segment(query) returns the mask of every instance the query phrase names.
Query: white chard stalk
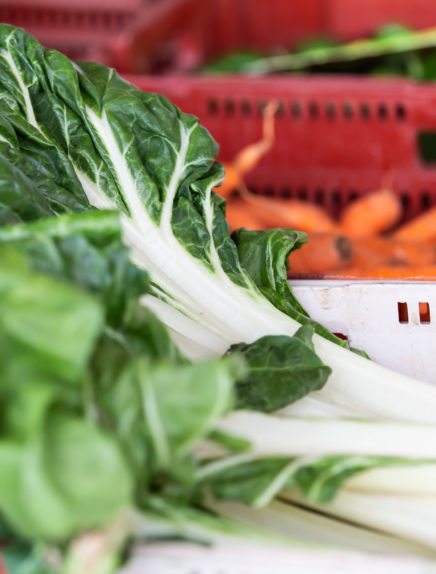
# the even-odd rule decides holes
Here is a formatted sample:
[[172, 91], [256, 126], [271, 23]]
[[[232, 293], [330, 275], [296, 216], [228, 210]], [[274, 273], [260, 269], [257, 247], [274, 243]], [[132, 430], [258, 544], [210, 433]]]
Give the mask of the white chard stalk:
[[339, 420], [291, 419], [270, 415], [245, 411], [235, 411], [223, 418], [219, 424], [219, 429], [225, 432], [245, 439], [251, 443], [251, 452], [258, 455], [275, 456], [290, 456], [367, 455], [383, 457], [401, 457], [413, 459], [436, 459], [436, 425], [390, 422], [369, 422], [349, 420]]
[[435, 528], [436, 506], [436, 498], [421, 496], [392, 496], [381, 494], [365, 494], [342, 490], [330, 504], [320, 504], [305, 500], [297, 491], [291, 490], [281, 494], [282, 499], [293, 503], [297, 502], [307, 508], [318, 510], [334, 517], [345, 519], [357, 524], [382, 531], [391, 535], [398, 536], [427, 547], [436, 552], [436, 532]]

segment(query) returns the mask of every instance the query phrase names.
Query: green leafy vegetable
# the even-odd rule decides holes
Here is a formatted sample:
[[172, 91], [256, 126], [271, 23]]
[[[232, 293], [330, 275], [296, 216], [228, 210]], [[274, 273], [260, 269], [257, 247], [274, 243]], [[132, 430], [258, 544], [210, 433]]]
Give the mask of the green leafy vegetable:
[[235, 357], [191, 365], [174, 346], [162, 324], [139, 304], [139, 298], [149, 284], [148, 275], [134, 266], [120, 240], [119, 217], [113, 213], [90, 212], [85, 214], [65, 215], [18, 226], [4, 227], [0, 232], [0, 331], [2, 370], [0, 378], [0, 514], [16, 535], [35, 541], [61, 543], [91, 528], [105, 527], [135, 505], [135, 498], [144, 505], [151, 492], [165, 492], [167, 496], [186, 499], [193, 496], [196, 464], [192, 454], [193, 446], [213, 431], [217, 420], [232, 407], [234, 379], [244, 373], [243, 361]]
[[319, 503], [330, 503], [350, 478], [365, 471], [382, 468], [394, 467], [396, 471], [409, 467], [418, 469], [425, 464], [421, 461], [414, 462], [406, 458], [359, 456], [321, 456], [301, 457], [257, 456], [252, 453], [245, 453], [207, 462], [198, 472], [198, 477], [210, 490], [216, 499], [240, 501], [258, 508], [266, 505], [285, 488], [298, 487], [304, 499]]
[[[2, 471], [0, 475], [0, 511], [20, 534], [33, 538], [57, 540], [66, 538], [82, 528], [108, 520], [130, 502], [132, 483], [118, 445], [102, 431], [72, 414], [79, 408], [81, 391], [78, 383], [85, 372], [98, 336], [103, 326], [103, 311], [96, 301], [74, 288], [33, 272], [25, 266], [25, 260], [16, 262], [20, 254], [11, 249], [1, 253], [0, 282], [0, 329], [2, 372], [0, 379], [0, 409], [2, 416], [0, 431], [0, 458]], [[113, 488], [114, 482], [118, 484], [116, 494]], [[87, 473], [92, 469], [92, 482]], [[86, 481], [89, 489], [82, 489]], [[81, 492], [74, 495], [76, 487]]]
[[239, 259], [243, 268], [250, 276], [265, 297], [279, 309], [303, 325], [311, 325], [316, 332], [339, 345], [348, 348], [348, 343], [335, 336], [322, 326], [311, 319], [294, 295], [287, 280], [287, 271], [292, 262], [289, 265], [289, 256], [307, 242], [307, 235], [303, 232], [286, 229], [276, 229], [257, 231], [253, 231], [245, 229], [240, 229], [234, 232], [232, 236], [237, 247]]
[[233, 345], [228, 352], [241, 354], [247, 362], [249, 370], [248, 375], [239, 381], [236, 386], [236, 407], [271, 412], [277, 410], [303, 397], [312, 391], [322, 389], [332, 370], [323, 364], [314, 352], [311, 338], [313, 334], [313, 328], [308, 324], [299, 329], [293, 337], [277, 336], [266, 336], [251, 344], [245, 344]]
[[414, 31], [401, 24], [392, 23], [382, 26], [372, 38], [356, 40], [343, 44], [326, 37], [313, 38], [302, 42], [290, 53], [266, 54], [251, 52], [229, 52], [203, 68], [202, 73], [223, 73], [264, 74], [273, 72], [339, 74], [382, 76], [406, 76], [415, 80], [427, 81], [436, 79], [435, 50], [436, 43], [434, 29]]
[[21, 542], [17, 542], [12, 545], [9, 545], [2, 550], [2, 554], [5, 566], [7, 570], [8, 574], [56, 574], [57, 568], [48, 565], [41, 555], [41, 548], [36, 548], [27, 543]]
[[[434, 458], [435, 426], [436, 414], [436, 390], [430, 386], [395, 374], [351, 352], [308, 317], [286, 282], [287, 255], [305, 241], [305, 235], [287, 229], [257, 234], [241, 231], [230, 237], [224, 203], [212, 190], [222, 181], [223, 169], [216, 161], [217, 145], [195, 117], [186, 115], [160, 96], [139, 91], [103, 65], [73, 63], [56, 51], [46, 50], [22, 30], [0, 24], [0, 236], [0, 516], [15, 540], [25, 537], [34, 543], [28, 567], [44, 571], [47, 555], [36, 550], [54, 544], [57, 564], [65, 564], [64, 573], [107, 574], [118, 567], [126, 540], [143, 536], [188, 538], [204, 542], [248, 533], [236, 523], [226, 522], [209, 512], [209, 494], [264, 506], [285, 487], [299, 486], [307, 499], [326, 502], [357, 473], [393, 464], [416, 465], [428, 482]], [[228, 413], [236, 405], [270, 412], [294, 401], [297, 415], [314, 408], [324, 416], [334, 409], [349, 416], [419, 422], [383, 423], [286, 419], [285, 408], [276, 416], [241, 411]], [[101, 541], [90, 569], [86, 551], [89, 540]], [[406, 536], [419, 541], [419, 536], [409, 529]], [[228, 357], [220, 358], [233, 345]]]

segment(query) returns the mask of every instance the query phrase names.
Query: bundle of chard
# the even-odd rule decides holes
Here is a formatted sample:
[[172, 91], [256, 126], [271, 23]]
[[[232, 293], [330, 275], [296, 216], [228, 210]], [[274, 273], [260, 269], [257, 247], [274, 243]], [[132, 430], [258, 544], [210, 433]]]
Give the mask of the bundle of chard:
[[[348, 556], [396, 556], [395, 573], [432, 571], [436, 558], [436, 387], [379, 366], [310, 318], [287, 283], [286, 266], [289, 254], [305, 242], [305, 233], [288, 229], [230, 232], [223, 201], [212, 190], [221, 184], [225, 170], [216, 161], [217, 145], [195, 117], [187, 115], [158, 94], [142, 92], [102, 65], [72, 62], [58, 52], [47, 50], [23, 30], [2, 24], [0, 32], [0, 548], [8, 574], [112, 574], [134, 563], [135, 549], [159, 540], [200, 543], [218, 548], [223, 541], [237, 548], [234, 570], [244, 559], [241, 548], [273, 546], [296, 550], [281, 569], [263, 569], [269, 572], [301, 571], [297, 550], [303, 546], [327, 564], [328, 552], [343, 553], [339, 570], [350, 572]], [[357, 572], [374, 572], [366, 557]], [[137, 570], [158, 573], [153, 567]]]

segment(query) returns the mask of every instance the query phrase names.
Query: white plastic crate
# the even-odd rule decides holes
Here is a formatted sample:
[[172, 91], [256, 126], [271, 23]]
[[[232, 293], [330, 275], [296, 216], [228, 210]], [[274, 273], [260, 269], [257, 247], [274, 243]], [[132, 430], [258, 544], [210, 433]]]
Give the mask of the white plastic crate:
[[290, 282], [297, 298], [309, 313], [311, 317], [335, 333], [340, 334], [347, 338], [351, 346], [366, 351], [372, 360], [392, 369], [420, 380], [436, 383], [436, 366], [435, 353], [436, 331], [436, 286], [435, 282], [381, 281], [332, 281], [294, 280]]

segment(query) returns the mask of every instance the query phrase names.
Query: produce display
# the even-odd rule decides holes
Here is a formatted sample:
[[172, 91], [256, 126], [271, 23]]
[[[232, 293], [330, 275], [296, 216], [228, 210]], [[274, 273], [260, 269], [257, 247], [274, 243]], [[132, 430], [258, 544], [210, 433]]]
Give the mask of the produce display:
[[349, 203], [342, 211], [339, 220], [335, 220], [320, 206], [310, 202], [296, 199], [274, 198], [252, 194], [244, 182], [244, 177], [271, 149], [274, 143], [274, 116], [277, 106], [273, 100], [265, 107], [262, 139], [242, 149], [230, 164], [225, 165], [226, 175], [223, 184], [215, 190], [221, 196], [227, 199], [226, 216], [233, 230], [243, 227], [251, 229], [265, 230], [276, 227], [286, 227], [305, 232], [308, 236], [308, 243], [292, 253], [289, 262], [291, 275], [320, 276], [333, 279], [402, 279], [427, 280], [436, 277], [436, 207], [429, 209], [412, 220], [404, 222], [401, 200], [398, 194], [387, 188], [372, 191]]
[[318, 38], [304, 42], [292, 52], [266, 56], [259, 52], [235, 52], [226, 54], [205, 66], [202, 72], [210, 74], [233, 73], [254, 74], [258, 75], [274, 73], [307, 73], [360, 74], [392, 76], [406, 76], [416, 80], [429, 81], [436, 79], [436, 28], [431, 28], [421, 31], [414, 31], [400, 24], [390, 24], [381, 28], [373, 38], [355, 40], [349, 43], [341, 44], [330, 38]]
[[312, 320], [294, 296], [287, 280], [288, 262], [308, 238], [305, 232], [288, 228], [229, 230], [225, 200], [216, 193], [224, 177], [224, 167], [216, 162], [217, 145], [194, 116], [186, 115], [160, 95], [140, 91], [103, 65], [73, 62], [55, 50], [46, 50], [29, 34], [12, 26], [0, 25], [0, 452], [0, 548], [8, 574], [110, 574], [129, 562], [134, 545], [162, 539], [214, 544], [224, 540], [295, 548], [310, 544], [315, 553], [328, 547], [355, 552], [418, 556], [428, 563], [435, 561], [436, 387], [383, 368]]

